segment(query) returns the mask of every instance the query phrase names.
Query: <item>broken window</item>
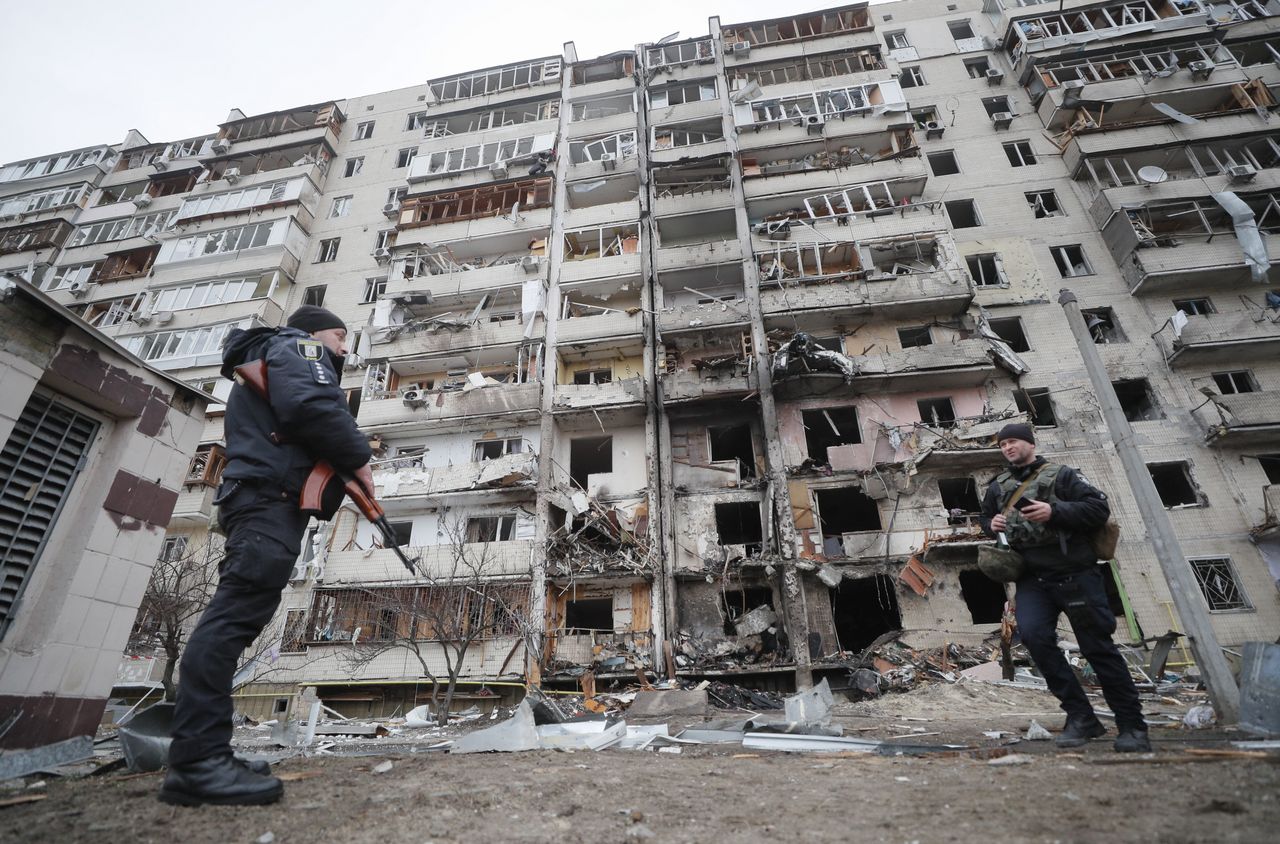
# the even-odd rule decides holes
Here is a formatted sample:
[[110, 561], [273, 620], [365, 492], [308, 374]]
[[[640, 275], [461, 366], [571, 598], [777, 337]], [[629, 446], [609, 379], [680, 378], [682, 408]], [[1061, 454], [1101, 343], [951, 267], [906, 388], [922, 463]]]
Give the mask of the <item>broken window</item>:
[[1016, 167], [1028, 166], [1037, 164], [1037, 158], [1029, 141], [1023, 140], [1003, 144], [1003, 148], [1011, 166]]
[[1269, 454], [1267, 455], [1258, 455], [1258, 460], [1266, 478], [1270, 484], [1280, 484], [1280, 454]]
[[865, 7], [846, 8], [839, 10], [827, 11], [727, 27], [722, 30], [722, 37], [726, 43], [743, 42], [754, 45], [769, 45], [811, 38], [828, 36], [842, 32], [851, 32], [871, 28], [869, 15]]
[[1050, 392], [1048, 388], [1016, 389], [1014, 393], [1015, 404], [1018, 410], [1029, 415], [1033, 425], [1037, 427], [1056, 427], [1056, 415], [1050, 397]]
[[589, 476], [595, 474], [605, 474], [613, 471], [612, 436], [574, 438], [570, 443], [570, 479], [573, 484], [583, 490], [587, 490], [589, 486]]
[[970, 275], [977, 287], [1007, 286], [1008, 282], [1003, 272], [1002, 263], [998, 254], [990, 253], [986, 254], [973, 255], [966, 257], [966, 264]]
[[840, 650], [858, 653], [885, 634], [903, 628], [894, 580], [885, 574], [876, 574], [871, 576], [854, 579], [847, 577], [831, 593], [832, 615]]
[[1061, 277], [1065, 278], [1092, 275], [1093, 271], [1080, 244], [1049, 247]]
[[1168, 463], [1146, 464], [1162, 502], [1166, 508], [1200, 506], [1204, 503], [1192, 478], [1188, 462], [1182, 461]]
[[1086, 325], [1096, 345], [1100, 344], [1126, 342], [1126, 338], [1120, 328], [1113, 309], [1108, 307], [1083, 309], [1082, 312]]
[[719, 503], [715, 505], [715, 517], [718, 541], [721, 546], [745, 545], [747, 555], [757, 555], [762, 551], [763, 536], [759, 502], [753, 501]]
[[957, 41], [974, 38], [975, 36], [969, 20], [947, 21], [947, 26], [953, 39]]
[[917, 400], [917, 406], [921, 421], [927, 425], [944, 428], [950, 427], [954, 423], [956, 418], [952, 402], [949, 397], [938, 397]]
[[1113, 381], [1112, 385], [1127, 420], [1131, 422], [1159, 419], [1164, 417], [1157, 404], [1148, 380], [1143, 378]]
[[1250, 370], [1237, 370], [1217, 373], [1212, 376], [1220, 391], [1224, 395], [1255, 392], [1260, 388]]
[[548, 83], [560, 79], [562, 67], [561, 59], [556, 57], [497, 67], [428, 81], [428, 86], [437, 101], [447, 101], [494, 94], [498, 92]]
[[1001, 113], [1008, 114], [1012, 112], [1008, 96], [1004, 95], [1000, 95], [981, 99], [987, 115], [991, 117]]
[[594, 631], [607, 631], [612, 632], [614, 628], [612, 596], [597, 598], [566, 600], [564, 628], [566, 633], [584, 633]]
[[364, 156], [346, 159], [344, 170], [344, 177], [352, 177], [358, 174], [362, 171], [364, 163]]
[[226, 457], [224, 448], [218, 444], [205, 444], [198, 447], [189, 466], [185, 484], [212, 487], [218, 486], [221, 480], [221, 474], [226, 464]]
[[190, 359], [204, 355], [215, 354], [221, 349], [223, 340], [232, 328], [249, 326], [246, 319], [243, 324], [232, 322], [196, 328], [157, 332], [123, 338], [119, 341], [130, 352], [147, 361], [184, 359], [187, 365], [192, 365]]
[[948, 524], [955, 525], [967, 524], [980, 513], [981, 505], [975, 480], [969, 476], [965, 478], [941, 478], [937, 481], [942, 504], [947, 513]]
[[655, 125], [651, 131], [653, 150], [671, 149], [714, 142], [724, 139], [722, 123], [718, 117], [714, 119], [677, 124]]
[[1189, 316], [1196, 315], [1207, 315], [1216, 313], [1216, 309], [1209, 298], [1193, 298], [1189, 299], [1173, 300], [1174, 307]]
[[[69, 189], [63, 188], [54, 189], [60, 193], [69, 190], [74, 190], [76, 195], [67, 197], [67, 201], [61, 201], [61, 196], [42, 205], [40, 201], [53, 192], [43, 191], [36, 195], [28, 194], [0, 202], [0, 216], [6, 216], [11, 213], [26, 213], [58, 207], [78, 201], [81, 185]], [[118, 185], [103, 188], [94, 207], [132, 200], [146, 192], [150, 182], [146, 180]]]
[[726, 590], [722, 592], [722, 614], [725, 619], [723, 629], [725, 635], [736, 635], [736, 629], [735, 622], [747, 613], [762, 607], [772, 607], [773, 601], [771, 589], [759, 587], [737, 590]]
[[505, 455], [523, 453], [523, 439], [518, 438], [507, 438], [478, 441], [474, 445], [472, 462], [481, 462], [499, 458]]
[[645, 65], [651, 68], [658, 68], [666, 66], [677, 66], [697, 61], [703, 63], [714, 63], [714, 45], [711, 38], [705, 38], [681, 42], [661, 44], [646, 49]]
[[634, 56], [629, 53], [625, 53], [592, 60], [575, 65], [572, 69], [572, 85], [579, 85], [624, 78], [631, 76], [634, 71]]
[[399, 215], [399, 228], [431, 225], [489, 217], [503, 216], [515, 226], [523, 221], [522, 212], [549, 207], [552, 195], [550, 178], [539, 178], [483, 185], [410, 198], [403, 203]]
[[612, 369], [604, 368], [600, 369], [578, 370], [573, 373], [573, 384], [578, 385], [582, 385], [603, 384], [612, 382]]
[[416, 157], [418, 152], [418, 147], [403, 148], [398, 151], [394, 167], [397, 169], [408, 167]]
[[316, 263], [331, 262], [337, 260], [340, 238], [331, 238], [329, 239], [322, 239], [319, 244]]
[[372, 138], [375, 125], [375, 121], [364, 121], [357, 124], [355, 130], [355, 140], [366, 140]]
[[904, 29], [899, 31], [889, 32], [885, 32], [885, 40], [887, 47], [891, 50], [895, 50], [909, 48], [911, 44]]
[[982, 222], [974, 199], [959, 199], [944, 202], [944, 206], [953, 228], [966, 228], [982, 226]]
[[926, 81], [922, 68], [918, 66], [913, 66], [909, 67], [902, 67], [899, 82], [900, 86], [904, 89], [912, 88], [925, 85]]
[[818, 513], [824, 546], [823, 552], [829, 557], [844, 557], [843, 534], [882, 530], [882, 524], [877, 503], [858, 487], [839, 488], [815, 490], [813, 494]]
[[75, 235], [67, 244], [70, 247], [106, 242], [142, 236], [152, 236], [166, 229], [175, 215], [175, 211], [167, 210], [140, 216], [127, 217], [86, 224], [77, 229]]
[[1193, 558], [1188, 560], [1194, 572], [1198, 584], [1211, 612], [1217, 612], [1235, 610], [1252, 610], [1253, 608], [1238, 578], [1231, 560], [1225, 556], [1216, 558]]
[[332, 201], [329, 218], [339, 218], [347, 216], [350, 211], [351, 204], [353, 197], [352, 195], [335, 197]]
[[1031, 349], [1020, 317], [1010, 317], [989, 320], [989, 324], [992, 330], [1003, 340], [1008, 344], [1012, 351], [1019, 353], [1031, 351]]
[[933, 341], [930, 325], [906, 327], [897, 329], [898, 338], [903, 349], [932, 345]]
[[754, 447], [750, 424], [718, 426], [708, 426], [707, 431], [710, 458], [712, 462], [727, 461], [737, 461], [741, 478], [753, 478], [756, 474]]
[[1065, 216], [1054, 190], [1042, 190], [1024, 193], [1024, 196], [1029, 206], [1033, 211], [1035, 218], [1040, 219], [1048, 217]]
[[484, 543], [502, 541], [511, 541], [514, 537], [516, 517], [513, 513], [495, 516], [470, 517], [467, 522], [466, 535], [468, 543]]
[[755, 82], [762, 87], [848, 75], [865, 71], [886, 69], [878, 45], [858, 48], [856, 53], [842, 53], [800, 57], [768, 64], [741, 66], [730, 69], [734, 90], [739, 90], [750, 82]]
[[[942, 129], [937, 109], [935, 106], [914, 107], [910, 111], [911, 116], [919, 128], [924, 129], [928, 132], [936, 131], [938, 137], [941, 137]], [[928, 137], [933, 137], [932, 133]]]
[[313, 285], [304, 289], [303, 294], [303, 304], [322, 308], [327, 288], [327, 285]]
[[996, 582], [976, 569], [960, 570], [958, 575], [961, 595], [970, 613], [972, 624], [998, 624], [1002, 622], [1006, 597], [1003, 584]]
[[785, 123], [821, 127], [825, 120], [837, 116], [873, 111], [876, 105], [884, 101], [884, 93], [877, 83], [824, 90], [810, 93], [752, 100], [749, 104], [751, 112], [750, 124]]
[[986, 58], [966, 59], [964, 65], [969, 78], [978, 79], [986, 78], [988, 71], [991, 67], [989, 62]]
[[934, 176], [952, 175], [961, 172], [956, 157], [954, 150], [947, 150], [928, 154], [927, 158], [931, 171]]
[[822, 464], [829, 463], [827, 449], [833, 447], [861, 443], [860, 428], [856, 407], [849, 406], [803, 411], [802, 415], [808, 458]]
[[361, 303], [368, 304], [376, 302], [386, 292], [387, 278], [366, 278], [362, 296]]
[[652, 90], [648, 92], [649, 107], [654, 109], [694, 102], [715, 100], [717, 95], [716, 79], [712, 78], [673, 85]]

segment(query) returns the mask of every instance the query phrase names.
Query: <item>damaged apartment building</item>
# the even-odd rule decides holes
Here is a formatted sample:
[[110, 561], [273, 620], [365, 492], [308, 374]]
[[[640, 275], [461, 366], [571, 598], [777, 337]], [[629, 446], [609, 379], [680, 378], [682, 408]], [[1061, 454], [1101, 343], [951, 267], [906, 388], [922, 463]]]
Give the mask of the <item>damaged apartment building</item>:
[[351, 711], [392, 712], [455, 670], [465, 701], [533, 682], [564, 690], [677, 675], [784, 689], [843, 672], [847, 660], [893, 630], [912, 646], [981, 642], [998, 629], [1005, 592], [976, 571], [979, 498], [1003, 465], [993, 434], [1010, 420], [1034, 424], [1041, 454], [1076, 467], [1108, 493], [1124, 533], [1109, 582], [1123, 640], [1138, 644], [1179, 625], [1056, 294], [1075, 291], [1224, 644], [1274, 638], [1280, 629], [1280, 289], [1271, 278], [1272, 233], [1280, 230], [1280, 2], [1187, 0], [1041, 3], [1024, 0], [921, 0], [803, 10], [751, 23], [709, 22], [708, 33], [585, 58], [575, 51], [438, 77], [404, 89], [252, 116], [235, 111], [208, 137], [154, 144], [135, 131], [124, 142], [0, 169], [0, 265], [29, 278], [144, 359], [212, 393], [210, 415], [165, 547], [210, 543], [206, 530], [223, 449], [217, 345], [230, 327], [276, 323], [302, 303], [332, 308], [356, 330], [342, 385], [375, 448], [374, 476], [390, 521], [421, 567], [413, 575], [352, 510], [312, 530], [275, 623], [247, 667], [243, 709], [271, 708], [302, 684]]

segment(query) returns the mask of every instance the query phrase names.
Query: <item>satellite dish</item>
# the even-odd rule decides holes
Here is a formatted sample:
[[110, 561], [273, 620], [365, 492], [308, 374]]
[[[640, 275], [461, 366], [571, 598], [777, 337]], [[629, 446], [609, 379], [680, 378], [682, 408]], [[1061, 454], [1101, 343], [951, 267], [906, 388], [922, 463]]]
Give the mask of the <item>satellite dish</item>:
[[1142, 167], [1137, 172], [1137, 178], [1146, 185], [1160, 184], [1168, 180], [1169, 176], [1166, 170], [1157, 166], [1151, 165]]

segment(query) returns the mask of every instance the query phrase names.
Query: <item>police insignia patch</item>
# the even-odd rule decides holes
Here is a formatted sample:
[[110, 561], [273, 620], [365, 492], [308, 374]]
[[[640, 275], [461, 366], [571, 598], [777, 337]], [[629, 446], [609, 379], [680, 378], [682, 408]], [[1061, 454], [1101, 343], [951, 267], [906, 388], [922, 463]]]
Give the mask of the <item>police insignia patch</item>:
[[299, 339], [297, 342], [297, 347], [300, 354], [304, 359], [311, 361], [318, 361], [322, 359], [323, 355], [323, 345], [318, 341], [310, 339]]

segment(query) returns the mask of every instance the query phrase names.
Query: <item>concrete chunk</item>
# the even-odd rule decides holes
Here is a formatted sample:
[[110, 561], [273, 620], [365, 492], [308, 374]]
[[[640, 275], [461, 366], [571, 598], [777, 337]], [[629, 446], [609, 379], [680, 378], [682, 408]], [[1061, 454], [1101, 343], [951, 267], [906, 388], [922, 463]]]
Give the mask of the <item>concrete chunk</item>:
[[628, 710], [628, 717], [659, 717], [678, 716], [705, 717], [708, 701], [706, 690], [643, 690], [636, 693], [636, 698]]

